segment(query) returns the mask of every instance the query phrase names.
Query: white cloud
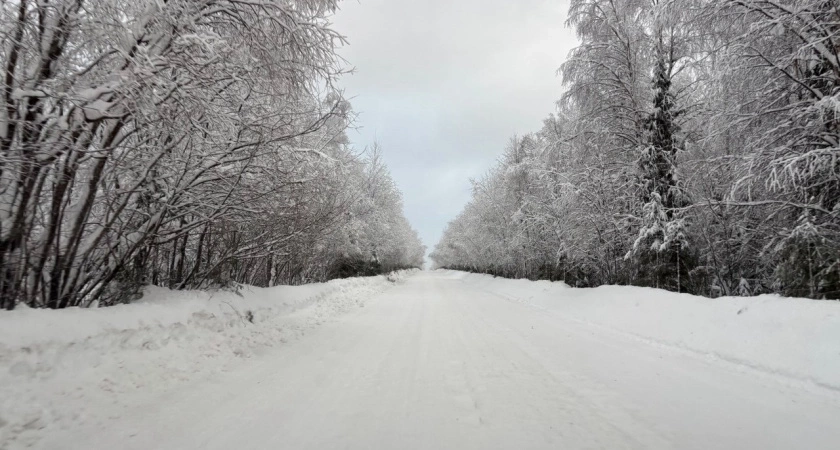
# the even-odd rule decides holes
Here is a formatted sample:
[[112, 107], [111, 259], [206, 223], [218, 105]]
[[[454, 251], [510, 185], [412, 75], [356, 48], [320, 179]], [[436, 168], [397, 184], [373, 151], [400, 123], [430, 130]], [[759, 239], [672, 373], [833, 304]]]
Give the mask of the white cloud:
[[470, 194], [469, 178], [479, 176], [493, 164], [512, 135], [537, 130], [561, 93], [561, 80], [554, 74], [576, 42], [572, 32], [564, 27], [568, 1], [532, 0], [429, 0], [422, 2], [403, 0], [353, 0], [344, 2], [334, 19], [336, 30], [347, 37], [350, 44], [339, 51], [357, 71], [344, 78], [342, 84], [360, 116], [357, 124], [363, 128], [349, 134], [355, 145], [364, 146], [378, 139], [385, 151], [385, 158], [405, 198], [406, 215], [430, 249], [437, 243], [443, 228], [461, 209]]

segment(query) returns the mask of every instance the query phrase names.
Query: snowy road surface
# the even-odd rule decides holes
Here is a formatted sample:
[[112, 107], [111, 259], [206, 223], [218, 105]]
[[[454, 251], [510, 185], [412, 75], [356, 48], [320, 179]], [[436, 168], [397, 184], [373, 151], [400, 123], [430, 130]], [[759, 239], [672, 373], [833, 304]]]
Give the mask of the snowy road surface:
[[147, 398], [147, 406], [117, 413], [107, 421], [48, 436], [37, 447], [92, 449], [486, 449], [678, 449], [836, 449], [840, 443], [840, 397], [836, 390], [796, 385], [773, 375], [757, 376], [753, 371], [567, 319], [552, 311], [524, 304], [462, 282], [444, 272], [423, 272], [367, 301], [366, 306], [322, 326], [296, 341], [243, 361], [239, 368], [159, 398]]

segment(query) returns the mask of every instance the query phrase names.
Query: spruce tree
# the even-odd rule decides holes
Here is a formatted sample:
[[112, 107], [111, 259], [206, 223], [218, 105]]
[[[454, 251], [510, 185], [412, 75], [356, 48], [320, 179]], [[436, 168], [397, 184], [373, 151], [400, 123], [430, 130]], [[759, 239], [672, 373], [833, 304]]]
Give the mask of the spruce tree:
[[689, 204], [689, 200], [681, 187], [676, 175], [677, 155], [682, 149], [677, 136], [680, 130], [676, 120], [680, 114], [672, 90], [672, 75], [673, 62], [662, 49], [661, 41], [653, 78], [654, 87], [653, 108], [645, 120], [644, 143], [638, 161], [638, 169], [640, 196], [642, 206], [641, 225], [638, 236], [628, 257], [635, 256], [638, 268], [636, 283], [656, 287], [686, 292], [688, 283], [687, 275], [692, 263], [689, 253], [685, 219], [681, 209]]

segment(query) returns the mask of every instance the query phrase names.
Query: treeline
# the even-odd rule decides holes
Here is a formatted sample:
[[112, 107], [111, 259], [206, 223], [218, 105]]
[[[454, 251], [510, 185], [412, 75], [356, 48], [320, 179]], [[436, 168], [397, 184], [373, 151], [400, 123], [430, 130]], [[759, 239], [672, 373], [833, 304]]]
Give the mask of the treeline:
[[432, 255], [437, 266], [517, 277], [562, 280], [577, 286], [616, 284], [648, 286], [712, 296], [775, 292], [790, 296], [840, 299], [840, 4], [835, 0], [669, 0], [572, 0], [568, 19], [581, 41], [560, 70], [566, 88], [557, 110], [537, 133], [513, 139], [496, 167], [474, 184], [472, 201], [448, 227]]
[[19, 0], [0, 4], [0, 65], [3, 71], [0, 113], [0, 307], [12, 309], [18, 304], [55, 308], [126, 302], [137, 296], [142, 286], [151, 283], [178, 289], [308, 282], [422, 265], [424, 249], [404, 217], [400, 195], [378, 153], [354, 151], [345, 134], [352, 112], [333, 84], [342, 71], [335, 49], [343, 40], [328, 24], [337, 0], [55, 0]]

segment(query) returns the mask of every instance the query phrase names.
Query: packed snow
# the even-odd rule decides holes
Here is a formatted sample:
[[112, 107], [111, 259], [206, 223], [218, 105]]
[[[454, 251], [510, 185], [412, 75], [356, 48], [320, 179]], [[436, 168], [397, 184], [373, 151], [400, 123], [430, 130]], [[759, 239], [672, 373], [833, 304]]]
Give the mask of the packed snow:
[[835, 448], [840, 439], [840, 303], [769, 296], [709, 299], [651, 289], [610, 286], [581, 290], [558, 283], [515, 280], [443, 270], [400, 273], [390, 277], [356, 278], [315, 285], [242, 290], [240, 294], [149, 290], [141, 301], [120, 307], [56, 311], [18, 310], [0, 315], [0, 448], [245, 449], [282, 448], [570, 448], [706, 449], [713, 448]]

